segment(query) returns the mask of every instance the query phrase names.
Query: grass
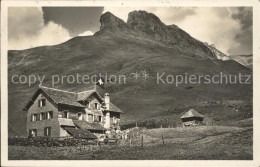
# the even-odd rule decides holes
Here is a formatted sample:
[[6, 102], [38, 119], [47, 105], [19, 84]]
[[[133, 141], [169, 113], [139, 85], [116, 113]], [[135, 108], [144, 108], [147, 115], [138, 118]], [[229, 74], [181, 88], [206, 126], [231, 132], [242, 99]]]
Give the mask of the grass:
[[[47, 147], [33, 147], [11, 146], [8, 147], [9, 155], [9, 159], [16, 160], [16, 159], [63, 160], [63, 159], [70, 160], [91, 160], [95, 159], [104, 160], [252, 160], [253, 156], [252, 139], [253, 132], [252, 128], [244, 128], [217, 126], [212, 127], [179, 128], [161, 129], [153, 129], [145, 130], [139, 133], [144, 135], [144, 147], [141, 147], [140, 139], [140, 135], [133, 139], [133, 145], [130, 147], [127, 143], [124, 145], [121, 144], [117, 146], [101, 146], [103, 147], [92, 146], [92, 151], [89, 145], [83, 149], [75, 147], [59, 147], [55, 148]], [[165, 145], [162, 144], [161, 137], [162, 132], [164, 134], [165, 140]]]

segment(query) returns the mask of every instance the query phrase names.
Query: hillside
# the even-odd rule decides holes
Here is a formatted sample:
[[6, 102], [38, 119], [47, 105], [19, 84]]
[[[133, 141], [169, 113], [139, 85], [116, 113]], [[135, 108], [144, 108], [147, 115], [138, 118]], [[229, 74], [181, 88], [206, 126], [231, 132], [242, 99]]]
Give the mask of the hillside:
[[[122, 124], [127, 124], [146, 119], [160, 117], [166, 110], [175, 119], [190, 106], [213, 101], [242, 101], [241, 106], [246, 104], [250, 106], [252, 103], [252, 84], [181, 84], [177, 86], [174, 84], [157, 84], [156, 79], [157, 73], [165, 73], [165, 75], [201, 75], [227, 74], [236, 74], [240, 73], [252, 75], [252, 71], [238, 63], [232, 60], [224, 61], [218, 60], [215, 54], [206, 46], [201, 42], [191, 37], [190, 35], [174, 25], [168, 26], [161, 22], [159, 18], [152, 14], [142, 11], [134, 11], [129, 14], [129, 18], [127, 24], [109, 12], [101, 16], [101, 30], [92, 36], [76, 37], [64, 43], [53, 46], [44, 46], [25, 50], [17, 51], [12, 50], [8, 52], [8, 65], [9, 83], [8, 87], [9, 113], [9, 130], [14, 129], [25, 135], [26, 117], [26, 112], [22, 111], [23, 107], [37, 89], [39, 81], [31, 86], [27, 84], [14, 84], [11, 81], [13, 75], [33, 75], [46, 76], [43, 85], [51, 86], [51, 75], [76, 75], [77, 73], [81, 75], [94, 75], [99, 73], [111, 75], [127, 75], [126, 84], [120, 83], [113, 84], [111, 79], [105, 86], [105, 91], [110, 93], [112, 101], [126, 113], [122, 115]], [[76, 83], [72, 84], [66, 83], [54, 85], [57, 88], [73, 91], [83, 91], [94, 85], [88, 84]], [[250, 117], [251, 110], [242, 110], [237, 113], [240, 120]], [[146, 72], [149, 74], [149, 78], [145, 80], [142, 76], [138, 79], [133, 78], [132, 73], [141, 73]], [[222, 106], [213, 112], [212, 117], [220, 115], [219, 111], [224, 107]], [[232, 114], [224, 119], [233, 122]], [[224, 106], [226, 112], [233, 113], [232, 109], [228, 110], [227, 106]], [[181, 107], [183, 111], [174, 111], [177, 107]], [[10, 132], [10, 135], [17, 135]], [[207, 116], [206, 110], [204, 114]], [[243, 114], [245, 112], [250, 114]]]
[[231, 55], [229, 56], [231, 59], [236, 61], [252, 70], [253, 68], [253, 54], [249, 55]]

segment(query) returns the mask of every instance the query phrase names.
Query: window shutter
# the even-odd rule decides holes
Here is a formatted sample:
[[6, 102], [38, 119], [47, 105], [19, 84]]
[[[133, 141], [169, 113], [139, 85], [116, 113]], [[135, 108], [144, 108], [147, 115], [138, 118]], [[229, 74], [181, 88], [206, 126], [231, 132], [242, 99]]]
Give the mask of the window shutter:
[[38, 100], [38, 107], [40, 107], [40, 100]]
[[35, 138], [37, 135], [37, 130], [35, 128]]
[[54, 118], [53, 117], [53, 111], [49, 111], [50, 119]]
[[33, 121], [33, 115], [31, 115], [31, 121]]
[[49, 127], [49, 134], [47, 135], [51, 136], [51, 127]]
[[47, 128], [44, 128], [44, 136], [47, 136]]

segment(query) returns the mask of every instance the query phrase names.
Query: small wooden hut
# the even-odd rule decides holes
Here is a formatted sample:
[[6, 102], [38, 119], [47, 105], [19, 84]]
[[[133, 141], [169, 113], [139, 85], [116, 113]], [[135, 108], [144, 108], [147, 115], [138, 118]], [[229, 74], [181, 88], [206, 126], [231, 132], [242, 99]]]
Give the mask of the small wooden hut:
[[190, 109], [189, 111], [184, 114], [184, 115], [180, 117], [182, 121], [183, 126], [194, 126], [203, 125], [204, 116], [193, 109]]

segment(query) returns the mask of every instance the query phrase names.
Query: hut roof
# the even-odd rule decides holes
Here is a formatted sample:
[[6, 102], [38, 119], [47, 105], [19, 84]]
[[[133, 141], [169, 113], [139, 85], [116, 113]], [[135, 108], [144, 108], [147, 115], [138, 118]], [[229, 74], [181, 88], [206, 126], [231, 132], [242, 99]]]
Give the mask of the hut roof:
[[190, 109], [189, 111], [184, 114], [184, 115], [180, 117], [181, 119], [184, 118], [196, 117], [200, 117], [203, 118], [204, 116], [193, 109]]

